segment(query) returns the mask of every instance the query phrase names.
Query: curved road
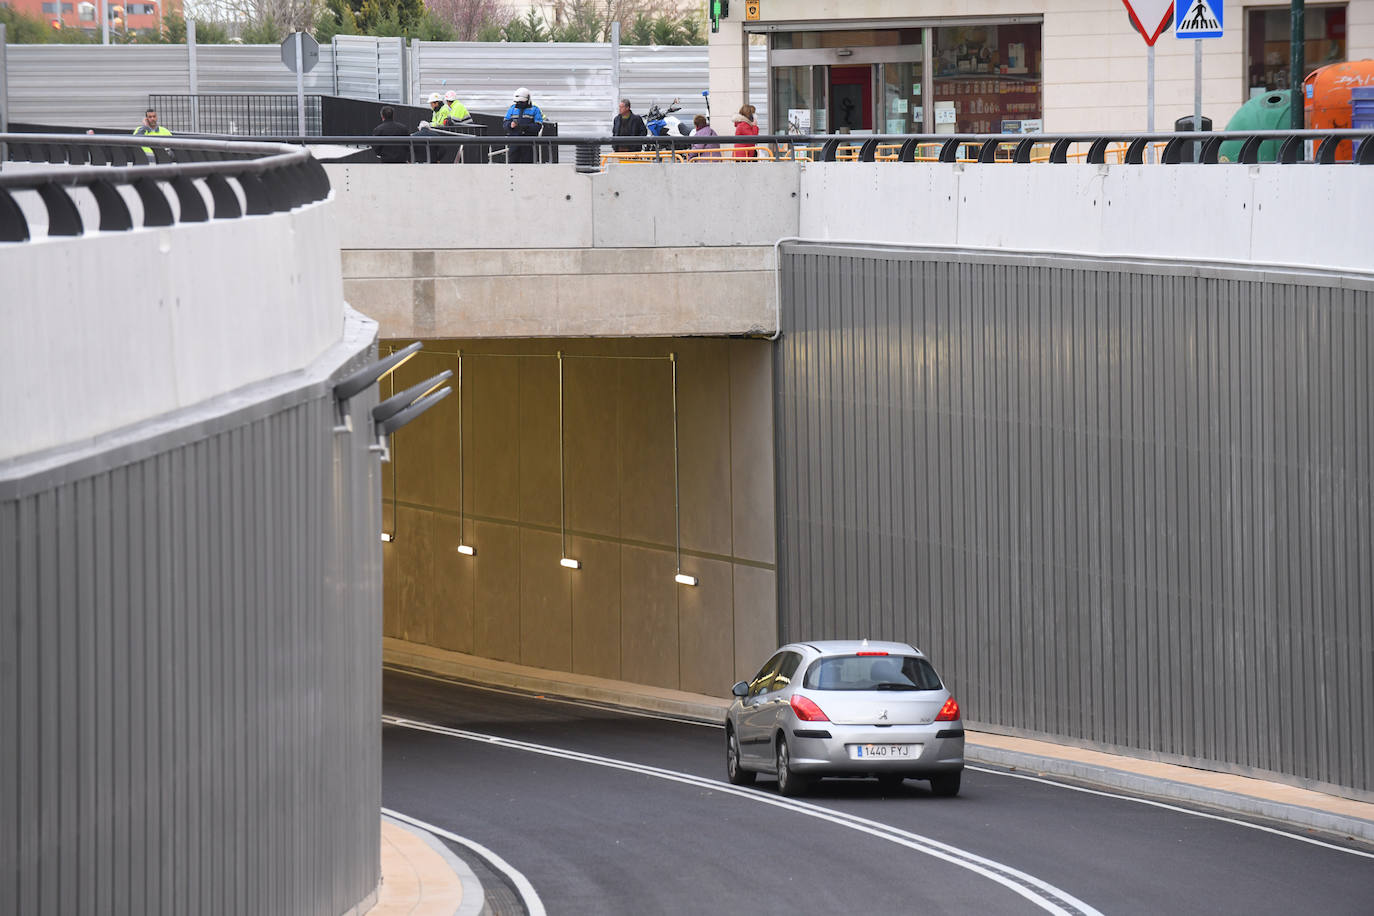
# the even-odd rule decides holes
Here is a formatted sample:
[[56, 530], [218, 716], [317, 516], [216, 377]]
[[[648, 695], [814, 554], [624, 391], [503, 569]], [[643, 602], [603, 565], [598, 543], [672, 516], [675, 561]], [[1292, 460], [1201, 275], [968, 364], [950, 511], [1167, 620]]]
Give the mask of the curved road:
[[1317, 843], [1229, 819], [1200, 816], [1124, 797], [986, 769], [966, 769], [960, 797], [938, 800], [918, 781], [885, 796], [874, 781], [826, 781], [799, 803], [779, 798], [766, 776], [755, 788], [739, 789], [724, 782], [723, 731], [718, 728], [414, 677], [387, 670], [383, 705], [387, 716], [438, 727], [389, 724], [383, 734], [383, 806], [479, 842], [525, 875], [551, 914], [847, 913], [1263, 913], [1293, 910], [1330, 914], [1374, 913], [1374, 851], [1353, 844]]

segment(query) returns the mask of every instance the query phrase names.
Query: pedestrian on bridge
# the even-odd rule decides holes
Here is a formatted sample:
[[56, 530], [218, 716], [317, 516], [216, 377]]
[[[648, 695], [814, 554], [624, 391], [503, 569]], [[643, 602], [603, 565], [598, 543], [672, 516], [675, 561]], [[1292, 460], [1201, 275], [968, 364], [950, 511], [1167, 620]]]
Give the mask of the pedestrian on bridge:
[[[394, 109], [390, 106], [384, 106], [381, 110], [381, 122], [374, 128], [373, 136], [410, 136], [410, 131], [405, 127], [394, 120]], [[386, 163], [404, 163], [410, 161], [410, 151], [408, 146], [397, 144], [378, 145], [373, 148], [380, 160]]]
[[[514, 94], [513, 102], [504, 117], [505, 132], [508, 137], [532, 137], [540, 135], [543, 125], [542, 111], [532, 103], [530, 91], [522, 86]], [[510, 144], [507, 159], [508, 163], [534, 163], [534, 148], [533, 144]]]
[[[643, 118], [632, 111], [630, 101], [623, 97], [618, 104], [618, 115], [613, 119], [612, 130], [612, 137], [631, 136], [648, 136], [648, 130]], [[614, 145], [614, 152], [630, 152], [640, 150], [640, 145]]]
[[[151, 108], [146, 110], [143, 122], [132, 132], [136, 136], [171, 136], [171, 131], [159, 125], [157, 111]], [[152, 158], [154, 154], [152, 149], [148, 147], [142, 147], [143, 151], [148, 157]]]
[[[736, 136], [755, 136], [759, 135], [759, 129], [754, 117], [756, 110], [755, 106], [746, 103], [742, 105], [737, 114], [732, 117]], [[755, 144], [736, 144], [733, 158], [740, 159], [746, 158], [751, 159], [756, 158]]]

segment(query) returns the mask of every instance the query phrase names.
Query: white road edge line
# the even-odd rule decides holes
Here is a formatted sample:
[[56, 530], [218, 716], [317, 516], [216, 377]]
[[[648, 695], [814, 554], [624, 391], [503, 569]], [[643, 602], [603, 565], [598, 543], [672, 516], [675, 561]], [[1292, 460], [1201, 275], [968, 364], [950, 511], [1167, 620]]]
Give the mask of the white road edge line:
[[766, 794], [686, 773], [476, 732], [446, 727], [384, 714], [383, 722], [387, 724], [610, 768], [628, 771], [724, 793], [803, 814], [912, 849], [977, 873], [1003, 886], [1049, 912], [1062, 915], [1103, 916], [1099, 911], [1065, 891], [1027, 873], [952, 845], [885, 824], [808, 803]]
[[1176, 812], [1224, 822], [1265, 832], [1290, 839], [1358, 856], [1374, 859], [1374, 853], [1344, 847], [1324, 841], [1268, 826], [1213, 813], [1195, 810], [1163, 802], [1079, 786], [1046, 778], [976, 766], [966, 765], [966, 769], [996, 775], [1036, 782], [1059, 788], [1152, 806]]
[[547, 916], [545, 908], [540, 897], [526, 877], [497, 854], [480, 843], [453, 833], [437, 826], [388, 808], [382, 807], [381, 812], [388, 816], [420, 828], [464, 846], [486, 859], [491, 865], [500, 871], [512, 882], [520, 896], [529, 916]]
[[721, 723], [663, 713], [656, 713], [619, 705], [609, 701], [583, 700], [548, 694], [535, 688], [499, 687], [462, 679], [456, 676], [451, 677], [435, 675], [391, 664], [384, 664], [382, 668], [404, 676], [527, 699], [539, 699], [544, 701], [636, 717], [660, 720], [689, 725], [719, 729], [725, 727]]

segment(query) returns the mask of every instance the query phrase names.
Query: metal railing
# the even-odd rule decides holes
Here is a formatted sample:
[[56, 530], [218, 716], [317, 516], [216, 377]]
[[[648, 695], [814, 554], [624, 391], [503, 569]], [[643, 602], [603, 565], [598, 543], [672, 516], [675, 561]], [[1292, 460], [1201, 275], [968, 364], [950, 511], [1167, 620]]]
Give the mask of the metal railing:
[[1337, 163], [1374, 164], [1374, 130], [1345, 129], [1310, 131], [1250, 131], [1139, 133], [892, 135], [777, 135], [748, 137], [635, 137], [633, 151], [624, 151], [626, 137], [488, 137], [481, 140], [433, 135], [405, 137], [307, 137], [283, 135], [270, 138], [276, 143], [306, 143], [379, 148], [400, 144], [416, 151], [410, 161], [438, 159], [427, 150], [498, 143], [512, 151], [532, 150], [534, 162], [550, 161], [551, 153], [564, 146], [573, 146], [578, 171], [601, 171], [614, 166], [655, 163], [876, 162], [911, 163], [1180, 164]]
[[[160, 124], [176, 134], [188, 133], [259, 137], [298, 132], [299, 127], [297, 97], [293, 94], [200, 93], [196, 94], [149, 94], [148, 106], [158, 112]], [[322, 131], [322, 95], [308, 94], [304, 97], [307, 134], [316, 135]]]
[[13, 193], [35, 191], [46, 209], [48, 236], [80, 236], [87, 228], [68, 189], [85, 188], [97, 202], [99, 231], [123, 231], [135, 228], [133, 214], [120, 192], [121, 185], [132, 189], [141, 203], [140, 227], [154, 227], [282, 212], [329, 197], [330, 184], [322, 168], [306, 149], [264, 143], [102, 135], [0, 134], [0, 145], [9, 161], [59, 166], [0, 170], [0, 242], [22, 242], [30, 239], [30, 223]]

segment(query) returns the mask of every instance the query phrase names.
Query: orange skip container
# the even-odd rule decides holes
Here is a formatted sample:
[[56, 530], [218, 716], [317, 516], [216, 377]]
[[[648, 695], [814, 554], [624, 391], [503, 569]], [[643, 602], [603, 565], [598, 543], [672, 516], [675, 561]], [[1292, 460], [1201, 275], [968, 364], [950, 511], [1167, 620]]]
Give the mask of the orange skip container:
[[[1374, 59], [1326, 65], [1313, 71], [1304, 81], [1304, 115], [1306, 128], [1316, 130], [1333, 128], [1342, 129], [1351, 127], [1352, 121], [1351, 89], [1357, 87], [1374, 86]], [[1351, 161], [1352, 147], [1349, 141], [1339, 143], [1336, 153], [1336, 161]]]

